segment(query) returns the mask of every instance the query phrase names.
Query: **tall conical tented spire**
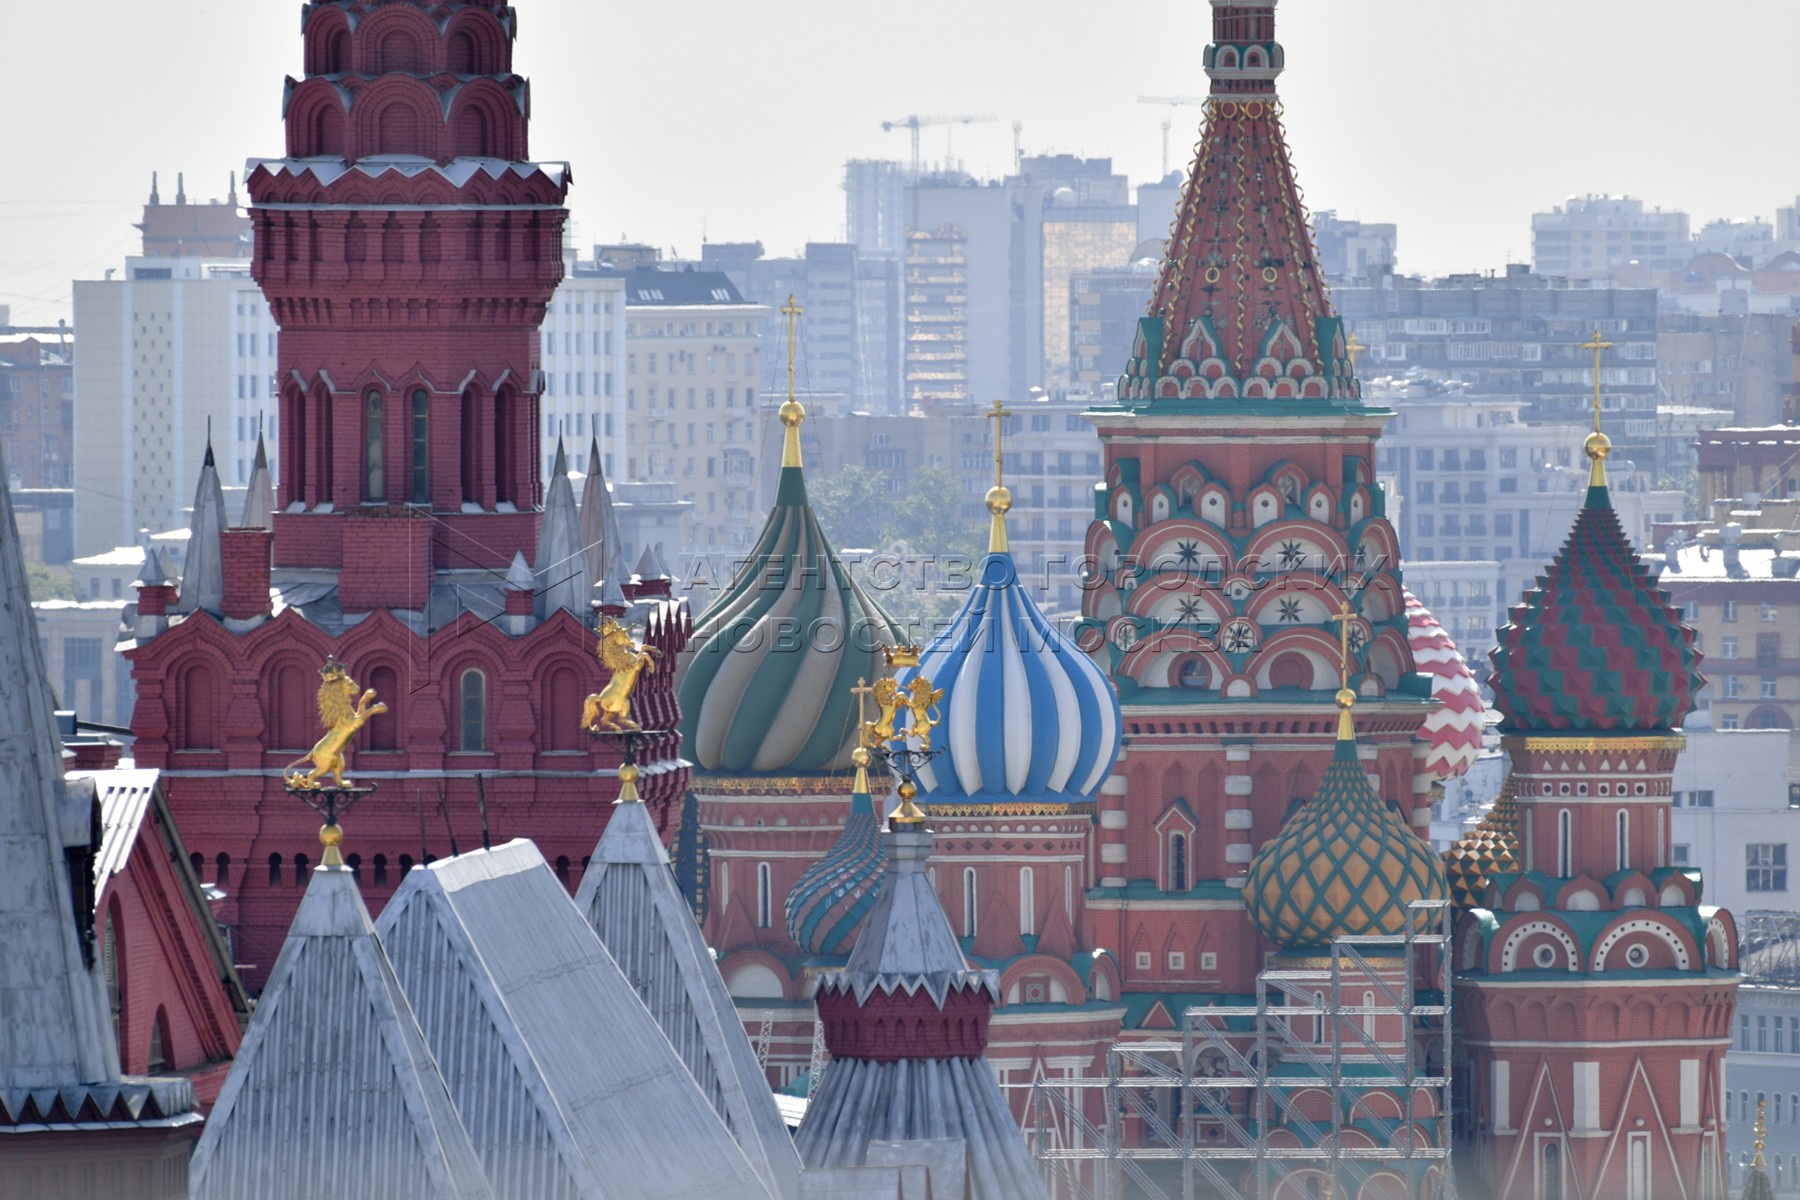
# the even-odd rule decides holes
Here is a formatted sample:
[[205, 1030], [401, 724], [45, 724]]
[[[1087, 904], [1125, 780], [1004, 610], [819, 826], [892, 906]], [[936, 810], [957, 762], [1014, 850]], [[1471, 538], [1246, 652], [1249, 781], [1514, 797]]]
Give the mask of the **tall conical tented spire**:
[[622, 551], [622, 540], [616, 513], [606, 479], [598, 441], [596, 436], [591, 442], [588, 458], [588, 472], [584, 481], [580, 509], [581, 540], [586, 550], [590, 582], [597, 583], [608, 580], [615, 574], [614, 565]]
[[253, 467], [246, 491], [245, 502], [239, 527], [269, 530], [273, 528], [273, 519], [276, 503], [273, 477], [269, 467], [264, 437], [259, 429]]
[[224, 588], [221, 538], [227, 523], [223, 494], [209, 434], [194, 500], [190, 524], [190, 532], [178, 601], [178, 612], [189, 613], [203, 610], [217, 614], [223, 604]]
[[863, 1167], [871, 1141], [901, 1142], [948, 1138], [964, 1143], [969, 1195], [973, 1200], [1045, 1200], [1047, 1193], [985, 1056], [991, 1011], [999, 998], [998, 972], [968, 968], [926, 871], [933, 836], [927, 829], [893, 827], [884, 837], [887, 860], [874, 905], [844, 969], [819, 977], [815, 998], [831, 1059], [794, 1140], [808, 1168]]
[[[623, 1196], [668, 1200], [707, 1197], [768, 1200], [770, 1192], [690, 1078], [687, 1068], [531, 841], [521, 839], [412, 870], [384, 910], [377, 929], [434, 1057], [447, 1066], [446, 1080], [473, 1145], [500, 1195], [602, 1200]], [[483, 1070], [458, 1069], [473, 1061], [488, 1064]]]
[[1250, 864], [1242, 893], [1250, 918], [1267, 940], [1287, 951], [1314, 951], [1327, 948], [1336, 937], [1368, 935], [1400, 936], [1411, 921], [1414, 933], [1429, 933], [1436, 916], [1430, 910], [1410, 911], [1408, 906], [1418, 900], [1445, 900], [1448, 888], [1443, 862], [1390, 805], [1377, 796], [1359, 759], [1353, 719], [1355, 692], [1345, 685], [1336, 697], [1341, 712], [1339, 738], [1317, 796], [1292, 816], [1276, 838], [1265, 844]]
[[1594, 467], [1586, 501], [1568, 538], [1537, 583], [1511, 611], [1509, 623], [1498, 632], [1489, 682], [1505, 734], [1536, 734], [1570, 732], [1654, 732], [1680, 728], [1705, 684], [1693, 633], [1634, 551], [1612, 506], [1602, 464], [1611, 446], [1602, 433], [1589, 434], [1585, 447]]
[[1274, 81], [1284, 67], [1284, 51], [1275, 38], [1275, 0], [1212, 0], [1214, 39], [1203, 60], [1213, 84], [1193, 169], [1178, 210], [1148, 315], [1144, 318], [1117, 396], [1127, 408], [1224, 407], [1247, 401], [1294, 400], [1354, 402], [1359, 395], [1340, 320], [1332, 310], [1286, 144]]
[[801, 1163], [711, 952], [680, 893], [661, 839], [644, 804], [621, 802], [615, 806], [576, 893], [575, 902], [687, 1067], [702, 1094], [732, 1134], [757, 1174], [776, 1197], [797, 1195]]
[[1023, 796], [1043, 800], [1084, 800], [1092, 797], [1109, 774], [1122, 744], [1122, 717], [1116, 690], [1099, 666], [1044, 615], [1021, 581], [1007, 546], [1006, 515], [1013, 501], [1001, 475], [1002, 433], [1007, 414], [997, 403], [990, 414], [995, 421], [995, 481], [985, 501], [991, 516], [990, 551], [980, 566], [978, 583], [951, 624], [926, 648], [918, 667], [903, 672], [898, 680], [904, 688], [923, 677], [941, 692], [939, 737], [947, 752], [918, 769], [922, 790], [938, 797], [994, 802]]
[[157, 172], [153, 171], [152, 182], [148, 204], [153, 206], [161, 204], [159, 192], [159, 182]]
[[699, 618], [684, 654], [679, 694], [684, 748], [702, 771], [716, 773], [831, 772], [845, 769], [858, 736], [854, 688], [859, 678], [875, 679], [886, 673], [883, 649], [905, 641], [902, 629], [859, 585], [826, 538], [808, 501], [798, 433], [806, 412], [792, 396], [792, 326], [800, 311], [791, 301], [783, 310], [790, 318], [789, 400], [779, 409], [786, 437], [776, 503], [756, 544], [718, 600]]
[[565, 452], [559, 441], [545, 498], [542, 524], [537, 549], [535, 567], [538, 591], [538, 616], [547, 617], [559, 609], [567, 610], [583, 621], [589, 619], [592, 581], [572, 484], [568, 476]]
[[853, 794], [842, 832], [829, 850], [802, 873], [787, 897], [786, 918], [789, 937], [809, 955], [837, 958], [849, 953], [862, 920], [873, 906], [883, 861], [879, 822], [870, 793], [867, 772], [868, 752], [859, 747], [852, 755], [858, 761]]
[[450, 1200], [489, 1200], [494, 1195], [439, 1068], [368, 916], [351, 867], [319, 865], [311, 880], [193, 1158], [192, 1200], [314, 1200], [325, 1193], [346, 1200], [391, 1200], [395, 1195]]
[[[104, 981], [92, 939], [92, 900], [89, 886], [71, 887], [71, 868], [90, 871], [97, 821], [92, 791], [73, 793], [64, 779], [60, 740], [54, 724], [54, 704], [30, 597], [10, 490], [0, 486], [0, 672], [6, 681], [0, 706], [0, 760], [8, 765], [0, 792], [0, 878], [5, 880], [0, 916], [5, 932], [5, 952], [0, 954], [0, 994], [5, 996], [5, 1019], [0, 1021], [0, 1123], [20, 1119], [19, 1090], [72, 1088], [121, 1082], [115, 1036], [107, 1013]], [[85, 912], [78, 910], [76, 896], [88, 896]]]

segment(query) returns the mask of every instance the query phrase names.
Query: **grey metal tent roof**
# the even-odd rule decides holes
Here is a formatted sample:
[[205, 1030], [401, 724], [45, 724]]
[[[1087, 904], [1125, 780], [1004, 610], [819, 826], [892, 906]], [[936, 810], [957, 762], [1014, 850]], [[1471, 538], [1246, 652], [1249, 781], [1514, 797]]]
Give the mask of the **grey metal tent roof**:
[[246, 490], [245, 502], [239, 527], [272, 530], [276, 502], [274, 483], [268, 460], [263, 434], [259, 431], [253, 468]]
[[800, 1161], [719, 971], [677, 886], [666, 852], [643, 804], [616, 804], [576, 894], [576, 903], [685, 1063], [716, 1113], [722, 1118], [770, 1190], [785, 1197], [797, 1194]]
[[227, 524], [222, 488], [216, 468], [212, 446], [209, 439], [196, 489], [190, 525], [190, 534], [177, 605], [178, 611], [188, 613], [203, 610], [217, 614], [223, 602], [222, 534]]
[[769, 1193], [660, 1030], [531, 841], [517, 840], [491, 850], [471, 852], [412, 871], [384, 911], [378, 929], [499, 1198], [567, 1200], [769, 1200]]
[[319, 866], [313, 876], [192, 1160], [192, 1200], [491, 1200], [493, 1194], [441, 1074], [375, 931], [349, 867]]
[[550, 480], [547, 485], [535, 566], [538, 616], [547, 617], [558, 609], [566, 609], [584, 621], [588, 617], [592, 583], [572, 484], [568, 477], [565, 452], [559, 440]]

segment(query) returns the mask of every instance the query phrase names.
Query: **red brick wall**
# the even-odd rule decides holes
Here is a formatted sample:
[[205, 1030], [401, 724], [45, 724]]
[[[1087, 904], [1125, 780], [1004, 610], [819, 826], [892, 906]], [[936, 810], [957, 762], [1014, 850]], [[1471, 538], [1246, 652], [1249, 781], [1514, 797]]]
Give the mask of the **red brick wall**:
[[268, 614], [271, 610], [270, 585], [272, 532], [260, 529], [229, 529], [221, 534], [221, 548], [224, 588], [221, 615], [229, 619], [248, 619]]
[[382, 515], [346, 514], [343, 520], [342, 566], [339, 587], [340, 600], [346, 612], [367, 612], [380, 607], [419, 612], [426, 608], [431, 585], [431, 522], [413, 509], [385, 510]]

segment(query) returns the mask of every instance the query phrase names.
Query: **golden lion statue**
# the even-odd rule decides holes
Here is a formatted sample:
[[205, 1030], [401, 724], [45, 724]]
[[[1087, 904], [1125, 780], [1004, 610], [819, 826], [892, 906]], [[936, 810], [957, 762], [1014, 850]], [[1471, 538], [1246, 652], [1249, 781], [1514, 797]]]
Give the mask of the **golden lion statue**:
[[597, 653], [599, 660], [611, 673], [611, 677], [601, 691], [586, 698], [581, 721], [582, 728], [590, 732], [641, 730], [641, 726], [631, 718], [631, 698], [641, 671], [655, 671], [655, 661], [661, 654], [654, 648], [637, 644], [627, 629], [609, 616], [602, 616]]
[[899, 735], [897, 731], [900, 715], [906, 704], [897, 682], [887, 676], [876, 681], [872, 689], [872, 694], [878, 709], [877, 719], [864, 723], [862, 740], [865, 747], [872, 749], [890, 743]]
[[[322, 680], [317, 696], [319, 718], [326, 732], [306, 756], [289, 764], [284, 773], [286, 787], [298, 791], [314, 791], [324, 789], [327, 778], [333, 788], [343, 788], [346, 781], [345, 751], [351, 739], [374, 716], [388, 711], [386, 703], [377, 702], [374, 689], [364, 690], [358, 699], [358, 686], [340, 663], [331, 655], [320, 672]], [[311, 762], [311, 771], [302, 772], [297, 768]]]
[[942, 721], [942, 713], [935, 708], [944, 696], [943, 689], [933, 689], [931, 681], [922, 676], [915, 676], [910, 684], [907, 705], [911, 715], [909, 733], [919, 739], [921, 748], [927, 751], [931, 749], [931, 731]]

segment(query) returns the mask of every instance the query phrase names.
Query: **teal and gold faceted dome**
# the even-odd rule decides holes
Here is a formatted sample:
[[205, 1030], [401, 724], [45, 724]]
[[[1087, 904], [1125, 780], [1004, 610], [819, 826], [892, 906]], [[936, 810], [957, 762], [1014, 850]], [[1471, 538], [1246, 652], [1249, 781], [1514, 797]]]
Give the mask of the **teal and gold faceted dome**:
[[1509, 623], [1499, 631], [1489, 683], [1506, 733], [1522, 734], [1566, 732], [1638, 733], [1678, 728], [1693, 710], [1704, 683], [1693, 635], [1637, 557], [1611, 505], [1601, 465], [1607, 448], [1590, 435], [1586, 450], [1595, 463], [1593, 483], [1571, 533], [1540, 581], [1511, 612]]
[[1349, 725], [1349, 695], [1340, 692], [1344, 726], [1317, 797], [1294, 814], [1277, 837], [1265, 845], [1251, 863], [1242, 893], [1251, 919], [1265, 937], [1285, 951], [1324, 951], [1336, 937], [1363, 935], [1401, 936], [1411, 919], [1414, 933], [1430, 933], [1437, 915], [1433, 910], [1408, 911], [1414, 900], [1445, 900], [1449, 889], [1442, 861], [1372, 789], [1359, 759]]

